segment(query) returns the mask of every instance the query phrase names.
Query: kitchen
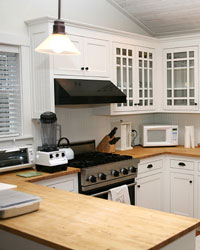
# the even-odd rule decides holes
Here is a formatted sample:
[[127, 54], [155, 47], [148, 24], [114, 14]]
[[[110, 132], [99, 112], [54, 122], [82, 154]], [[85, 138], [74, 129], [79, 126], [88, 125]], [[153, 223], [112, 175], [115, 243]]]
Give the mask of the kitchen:
[[[158, 86], [155, 93], [157, 105], [156, 110], [145, 112], [135, 112], [136, 114], [117, 115], [113, 116], [106, 115], [107, 111], [102, 115], [102, 107], [84, 106], [65, 108], [57, 107], [55, 111], [58, 118], [58, 123], [62, 125], [62, 135], [68, 137], [70, 141], [79, 141], [95, 139], [97, 145], [105, 134], [110, 132], [111, 127], [111, 123], [120, 120], [129, 121], [133, 123], [133, 128], [138, 131], [140, 124], [154, 123], [152, 124], [160, 123], [175, 124], [179, 125], [179, 144], [184, 145], [184, 127], [187, 125], [195, 125], [196, 146], [200, 139], [198, 116], [198, 111], [192, 110], [187, 111], [183, 110], [177, 113], [163, 112], [162, 105], [158, 104], [162, 102], [162, 95], [158, 94], [162, 92], [162, 88]], [[129, 32], [150, 36], [147, 32], [115, 8], [108, 1], [62, 1], [62, 19], [71, 20], [77, 22], [106, 27], [111, 29], [122, 30], [121, 35], [130, 36], [122, 32]], [[16, 3], [12, 1], [1, 1], [1, 7], [2, 13], [1, 17], [3, 21], [1, 23], [1, 44], [11, 43], [16, 44], [20, 41], [24, 46], [24, 50], [26, 53], [29, 48], [29, 39], [27, 25], [23, 22], [28, 20], [48, 16], [56, 16], [57, 4], [54, 0], [43, 2], [43, 3], [30, 1], [29, 4], [21, 2]], [[1, 148], [6, 148], [15, 145], [21, 145], [33, 143], [37, 146], [41, 144], [40, 135], [40, 127], [37, 120], [32, 120], [33, 116], [37, 117], [37, 114], [32, 111], [32, 107], [30, 103], [32, 93], [30, 92], [31, 84], [31, 75], [33, 73], [30, 65], [26, 63], [27, 57], [23, 65], [25, 73], [23, 71], [23, 82], [27, 83], [23, 87], [23, 120], [22, 124], [23, 132], [22, 136], [14, 141], [7, 138], [6, 140], [2, 138], [1, 143]], [[157, 81], [162, 83], [162, 74], [159, 74]], [[19, 16], [16, 14], [26, 7], [25, 11]], [[104, 13], [104, 19], [94, 13], [100, 13]], [[162, 72], [161, 65], [156, 61], [159, 71]], [[150, 43], [157, 43], [157, 40], [150, 38]], [[4, 10], [9, 8], [9, 16]], [[135, 36], [138, 41], [143, 38]], [[198, 35], [193, 39], [198, 41]], [[143, 41], [143, 46], [149, 42]], [[135, 144], [139, 143], [139, 136]], [[195, 47], [198, 43], [195, 40]], [[100, 111], [101, 115], [96, 115]]]

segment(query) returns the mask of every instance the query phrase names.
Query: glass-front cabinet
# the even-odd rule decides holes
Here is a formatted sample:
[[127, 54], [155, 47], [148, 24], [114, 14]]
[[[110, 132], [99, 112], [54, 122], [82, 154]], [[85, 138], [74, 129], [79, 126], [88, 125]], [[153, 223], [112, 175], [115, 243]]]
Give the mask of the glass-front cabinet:
[[186, 48], [170, 49], [164, 50], [164, 56], [165, 60], [164, 61], [165, 67], [164, 71], [165, 87], [165, 102], [164, 109], [183, 110], [198, 110], [198, 71], [197, 73], [198, 67], [198, 47], [188, 47]]
[[114, 52], [115, 66], [114, 79], [115, 83], [120, 90], [126, 95], [127, 99], [127, 103], [121, 103], [115, 104], [115, 111], [129, 112], [133, 111], [148, 110], [154, 110], [153, 89], [153, 49], [141, 48], [134, 46], [114, 43]]
[[154, 107], [154, 96], [153, 75], [154, 77], [153, 68], [153, 60], [154, 54], [152, 49], [142, 48], [138, 48], [136, 49], [137, 67], [136, 65], [137, 71], [136, 78], [136, 83], [138, 83], [138, 90], [137, 88], [138, 94], [138, 103], [136, 103], [136, 107], [137, 105], [139, 109], [153, 109]]

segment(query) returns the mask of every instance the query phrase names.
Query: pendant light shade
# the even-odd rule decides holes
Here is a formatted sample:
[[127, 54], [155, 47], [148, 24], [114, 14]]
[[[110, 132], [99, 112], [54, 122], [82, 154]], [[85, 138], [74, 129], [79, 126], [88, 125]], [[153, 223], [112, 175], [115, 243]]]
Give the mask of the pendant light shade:
[[61, 0], [58, 0], [58, 20], [54, 21], [53, 29], [53, 33], [40, 44], [39, 45], [35, 50], [36, 52], [49, 54], [64, 55], [79, 55], [80, 53], [78, 50], [66, 34], [65, 31], [65, 26], [64, 22], [60, 20]]

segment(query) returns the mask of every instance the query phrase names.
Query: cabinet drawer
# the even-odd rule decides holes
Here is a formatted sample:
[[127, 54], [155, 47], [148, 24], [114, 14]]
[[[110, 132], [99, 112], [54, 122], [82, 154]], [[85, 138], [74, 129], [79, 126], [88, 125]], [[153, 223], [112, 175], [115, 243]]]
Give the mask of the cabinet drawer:
[[161, 160], [155, 160], [157, 161], [152, 161], [147, 163], [141, 164], [138, 165], [138, 174], [146, 173], [152, 171], [157, 170], [162, 168], [163, 161]]
[[72, 175], [68, 175], [60, 177], [53, 178], [41, 181], [35, 182], [37, 184], [54, 188], [78, 193], [78, 175], [76, 174], [70, 174]]
[[170, 168], [182, 169], [187, 170], [194, 170], [194, 162], [192, 161], [180, 160], [182, 159], [178, 160], [172, 159], [170, 161]]

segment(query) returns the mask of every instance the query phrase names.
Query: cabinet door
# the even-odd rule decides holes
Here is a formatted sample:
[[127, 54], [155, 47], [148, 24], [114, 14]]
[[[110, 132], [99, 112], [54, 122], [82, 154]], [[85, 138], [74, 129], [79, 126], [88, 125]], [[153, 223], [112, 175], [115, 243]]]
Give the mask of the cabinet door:
[[154, 175], [142, 178], [137, 180], [136, 193], [136, 205], [139, 206], [151, 209], [161, 210], [161, 203], [162, 205], [161, 197], [162, 191], [161, 187], [162, 179], [162, 174], [160, 173]]
[[191, 47], [189, 48], [185, 48], [165, 50], [164, 53], [165, 68], [164, 69], [165, 91], [165, 109], [182, 110], [198, 110], [198, 59], [198, 47]]
[[85, 54], [84, 63], [84, 69], [85, 75], [89, 76], [98, 77], [109, 77], [109, 62], [110, 58], [109, 49], [109, 42], [107, 41], [97, 39], [85, 38], [84, 43], [84, 50]]
[[194, 192], [193, 188], [193, 175], [178, 173], [171, 173], [171, 181], [170, 200], [171, 204], [170, 205], [170, 211], [173, 213], [185, 216], [188, 216], [193, 217], [193, 196]]
[[78, 193], [78, 174], [70, 174], [72, 175], [68, 175], [60, 177], [53, 178], [41, 181], [35, 182], [37, 184], [50, 187], [53, 188], [64, 190], [72, 192]]
[[69, 37], [73, 43], [77, 48], [80, 52], [80, 55], [54, 55], [53, 58], [53, 62], [54, 74], [69, 75], [83, 75], [84, 73], [83, 66], [84, 68], [84, 60], [83, 62], [84, 56], [84, 40], [82, 37], [76, 36], [71, 36], [73, 35], [69, 36]]
[[135, 48], [132, 46], [128, 45], [116, 44], [118, 43], [114, 44], [114, 56], [115, 64], [114, 72], [115, 76], [114, 77], [114, 81], [119, 89], [125, 94], [127, 98], [127, 102], [125, 103], [121, 103], [115, 104], [115, 106], [114, 110], [117, 111], [132, 111], [136, 109], [135, 102], [136, 104], [136, 97], [135, 99], [136, 92], [134, 83], [135, 71], [134, 73], [135, 67], [135, 63], [134, 59], [135, 53]]
[[151, 110], [155, 108], [154, 99], [154, 79], [154, 71], [153, 73], [154, 65], [153, 61], [154, 59], [154, 51], [153, 49], [143, 48], [138, 48], [140, 47], [136, 48], [136, 77], [137, 88], [138, 96], [136, 106], [138, 110]]

